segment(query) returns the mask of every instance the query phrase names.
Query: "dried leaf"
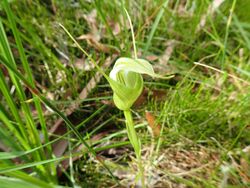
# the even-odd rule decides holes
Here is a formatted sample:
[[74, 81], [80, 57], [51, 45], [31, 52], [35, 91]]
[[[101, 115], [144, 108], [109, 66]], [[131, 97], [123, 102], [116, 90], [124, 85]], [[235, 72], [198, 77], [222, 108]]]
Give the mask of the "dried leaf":
[[171, 40], [167, 42], [166, 45], [167, 46], [161, 57], [159, 57], [159, 61], [154, 66], [155, 70], [160, 74], [167, 74], [165, 73], [169, 74], [172, 70], [170, 69], [174, 69], [168, 64], [168, 62], [170, 59], [176, 45], [176, 41], [172, 40]]
[[139, 96], [134, 104], [135, 107], [137, 107], [141, 105], [147, 100], [149, 92], [149, 90], [145, 88], [142, 92], [140, 96]]
[[197, 33], [202, 30], [203, 27], [204, 29], [204, 25], [205, 27], [207, 17], [213, 15], [214, 13], [225, 0], [214, 0], [210, 5], [207, 10], [207, 13], [201, 16], [201, 18], [200, 22], [197, 27], [196, 29], [196, 33]]
[[250, 165], [249, 161], [250, 157], [250, 146], [245, 147], [242, 151], [244, 152], [244, 155], [245, 153], [244, 157], [241, 157], [240, 160], [240, 167], [238, 171], [239, 171], [239, 175], [241, 176], [244, 182], [249, 183], [250, 183]]
[[239, 174], [246, 183], [250, 183], [250, 165], [248, 161], [244, 158], [242, 157], [240, 160], [240, 167]]
[[145, 57], [147, 58], [146, 59], [149, 61], [156, 61], [159, 57], [155, 55], [149, 55]]
[[121, 32], [121, 28], [119, 23], [118, 22], [114, 22], [114, 21], [110, 19], [109, 18], [108, 23], [112, 31], [115, 36], [119, 34]]
[[76, 65], [74, 66], [80, 70], [89, 71], [90, 71], [94, 69], [94, 64], [87, 60], [83, 58], [77, 58], [75, 61], [74, 65]]
[[160, 125], [156, 123], [155, 118], [155, 117], [152, 113], [148, 112], [146, 112], [145, 115], [149, 125], [151, 128], [153, 132], [154, 136], [156, 136], [156, 137], [160, 136], [161, 127]]
[[88, 23], [90, 30], [90, 34], [91, 32], [92, 37], [94, 37], [96, 41], [99, 41], [101, 38], [101, 33], [99, 33], [97, 25], [98, 25], [96, 20], [97, 16], [97, 12], [96, 9], [94, 9], [88, 14], [86, 14], [83, 16], [87, 23]]
[[173, 40], [171, 40], [167, 42], [167, 47], [164, 52], [163, 54], [159, 59], [159, 64], [162, 65], [166, 65], [168, 62], [173, 52], [174, 48], [176, 44], [177, 43]]
[[[83, 16], [89, 25], [90, 31], [88, 34], [84, 34], [78, 37], [77, 39], [80, 40], [86, 40], [89, 45], [93, 47], [97, 50], [101, 52], [108, 53], [119, 53], [117, 49], [114, 47], [104, 44], [103, 45], [100, 41], [105, 31], [104, 29], [100, 29], [98, 28], [98, 24], [96, 19], [97, 17], [97, 13], [95, 9], [88, 14]], [[120, 29], [117, 27], [120, 25], [114, 24], [115, 30], [117, 30], [116, 32], [120, 33]]]
[[145, 103], [144, 102], [148, 100], [148, 97], [152, 98], [154, 100], [158, 101], [163, 100], [167, 93], [166, 90], [154, 89], [150, 90], [146, 88], [144, 88], [144, 89], [139, 97], [136, 101], [134, 105], [136, 107], [140, 106]]
[[98, 40], [98, 39], [95, 35], [91, 34], [84, 34], [80, 36], [76, 39], [81, 40], [86, 40], [89, 45], [93, 47], [97, 50], [101, 52], [108, 53], [114, 53], [118, 54], [120, 52], [117, 49], [108, 45], [100, 43]]

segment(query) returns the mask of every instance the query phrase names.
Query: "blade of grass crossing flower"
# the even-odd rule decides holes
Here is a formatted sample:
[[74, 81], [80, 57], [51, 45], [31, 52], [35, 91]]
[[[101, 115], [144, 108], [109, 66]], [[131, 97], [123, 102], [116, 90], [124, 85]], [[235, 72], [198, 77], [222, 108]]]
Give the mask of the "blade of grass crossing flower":
[[117, 91], [121, 90], [118, 95], [122, 98], [127, 97], [124, 95], [124, 91], [126, 93], [130, 92], [131, 94], [131, 90], [130, 90], [126, 88], [121, 87], [121, 85], [110, 78], [109, 77], [101, 68], [95, 61], [80, 45], [69, 32], [62, 24], [59, 24], [70, 38], [77, 46], [91, 61], [95, 66], [99, 72], [103, 75], [110, 84], [112, 88], [113, 89]]

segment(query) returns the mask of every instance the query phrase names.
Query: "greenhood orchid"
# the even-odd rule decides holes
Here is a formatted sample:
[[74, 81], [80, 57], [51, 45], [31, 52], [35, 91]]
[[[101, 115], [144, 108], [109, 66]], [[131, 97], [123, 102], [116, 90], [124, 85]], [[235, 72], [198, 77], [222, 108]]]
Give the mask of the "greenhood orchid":
[[127, 14], [131, 29], [133, 41], [135, 55], [134, 59], [126, 57], [121, 57], [117, 59], [115, 63], [113, 68], [108, 76], [90, 56], [78, 43], [67, 30], [64, 26], [61, 26], [69, 36], [73, 40], [77, 46], [94, 64], [100, 73], [106, 78], [110, 85], [113, 91], [113, 100], [117, 108], [123, 111], [126, 121], [126, 127], [129, 140], [134, 149], [136, 157], [138, 161], [139, 174], [138, 175], [139, 179], [141, 179], [141, 187], [146, 187], [143, 163], [141, 157], [141, 142], [139, 138], [135, 129], [131, 111], [130, 109], [142, 92], [143, 88], [143, 79], [142, 74], [145, 74], [155, 78], [170, 78], [168, 77], [163, 77], [155, 73], [151, 64], [146, 60], [137, 58], [136, 48], [135, 43], [132, 24], [128, 13], [125, 8], [126, 15]]
[[113, 91], [114, 92], [113, 97], [114, 102], [117, 107], [121, 110], [129, 110], [140, 95], [143, 89], [143, 79], [141, 74], [146, 74], [153, 77], [160, 77], [159, 75], [155, 74], [155, 73], [151, 64], [147, 61], [143, 59], [136, 59], [121, 57], [116, 61], [114, 66], [109, 75], [110, 80], [109, 78], [108, 80]]

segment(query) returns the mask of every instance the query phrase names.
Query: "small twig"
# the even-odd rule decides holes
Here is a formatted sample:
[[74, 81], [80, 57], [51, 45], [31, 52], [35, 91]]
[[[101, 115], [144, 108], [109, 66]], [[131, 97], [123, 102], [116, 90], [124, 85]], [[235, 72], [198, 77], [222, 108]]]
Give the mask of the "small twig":
[[230, 77], [239, 81], [243, 82], [248, 85], [250, 85], [250, 82], [247, 81], [240, 78], [236, 76], [226, 72], [227, 71], [223, 71], [211, 66], [203, 64], [198, 62], [194, 62], [195, 65], [197, 65], [205, 67], [220, 73], [222, 74], [226, 74]]

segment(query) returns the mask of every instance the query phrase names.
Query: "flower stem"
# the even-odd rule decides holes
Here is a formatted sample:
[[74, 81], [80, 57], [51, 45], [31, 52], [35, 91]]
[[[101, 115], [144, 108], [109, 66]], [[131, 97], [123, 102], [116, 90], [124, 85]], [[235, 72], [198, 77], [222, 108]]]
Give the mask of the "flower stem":
[[134, 149], [138, 164], [139, 172], [139, 177], [141, 181], [141, 186], [144, 188], [145, 188], [145, 184], [144, 169], [142, 162], [141, 155], [141, 144], [140, 140], [137, 135], [135, 130], [132, 115], [130, 109], [128, 110], [124, 110], [124, 114], [126, 121], [126, 126], [128, 137], [133, 148]]

